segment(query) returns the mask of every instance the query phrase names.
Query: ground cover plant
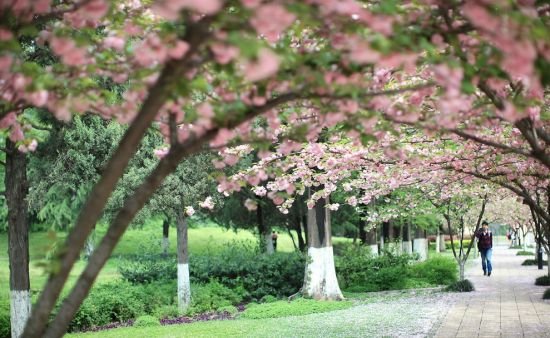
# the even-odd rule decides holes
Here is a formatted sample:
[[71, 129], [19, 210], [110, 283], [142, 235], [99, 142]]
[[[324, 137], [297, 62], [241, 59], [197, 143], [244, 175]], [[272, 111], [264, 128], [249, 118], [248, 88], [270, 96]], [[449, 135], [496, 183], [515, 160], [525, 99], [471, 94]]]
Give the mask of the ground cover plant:
[[[524, 266], [531, 266], [538, 265], [538, 263], [536, 259], [527, 259], [522, 262], [523, 267]], [[543, 260], [542, 262], [543, 266], [548, 264], [548, 262], [547, 260]]]
[[544, 286], [550, 286], [550, 276], [546, 275], [544, 276], [543, 276], [536, 278], [535, 283], [535, 285]]
[[519, 251], [515, 254], [518, 256], [533, 256], [534, 254], [534, 252], [528, 251]]
[[297, 316], [315, 313], [327, 312], [349, 308], [353, 306], [353, 302], [349, 301], [331, 301], [321, 302], [311, 299], [298, 298], [292, 301], [278, 301], [260, 304], [250, 304], [240, 316], [243, 318], [255, 319], [274, 318], [292, 316]]

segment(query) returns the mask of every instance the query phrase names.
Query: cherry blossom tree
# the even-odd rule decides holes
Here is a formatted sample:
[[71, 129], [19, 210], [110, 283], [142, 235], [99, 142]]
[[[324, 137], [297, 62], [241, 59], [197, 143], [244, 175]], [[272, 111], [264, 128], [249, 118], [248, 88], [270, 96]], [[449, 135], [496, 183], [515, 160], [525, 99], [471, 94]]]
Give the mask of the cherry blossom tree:
[[[2, 86], [0, 127], [8, 131], [14, 142], [32, 145], [20, 117], [25, 107], [43, 107], [62, 120], [69, 120], [72, 114], [89, 111], [130, 125], [80, 213], [64, 248], [58, 253], [59, 269], [51, 274], [26, 329], [24, 336], [60, 336], [132, 219], [182, 159], [200, 151], [207, 144], [214, 148], [241, 143], [255, 144], [269, 157], [268, 145], [277, 135], [285, 139], [280, 146], [289, 151], [305, 140], [314, 143], [323, 128], [339, 128], [358, 144], [380, 139], [395, 131], [395, 123], [414, 125], [428, 133], [440, 131], [521, 156], [549, 169], [548, 140], [543, 112], [544, 88], [548, 83], [549, 38], [547, 34], [548, 7], [528, 1], [505, 3], [424, 1], [396, 3], [320, 0], [277, 2], [204, 0], [200, 1], [157, 1], [152, 4], [133, 1], [108, 3], [102, 0], [53, 3], [47, 0], [37, 1], [3, 1], [0, 7], [9, 24], [2, 23], [0, 34], [3, 48], [0, 57]], [[167, 138], [177, 139], [151, 173], [123, 205], [74, 288], [47, 329], [47, 319], [86, 240], [145, 133], [155, 120]], [[53, 51], [57, 64], [41, 64], [25, 58], [22, 50], [43, 48]], [[322, 193], [312, 192], [311, 208], [334, 188], [326, 183]], [[104, 87], [123, 82], [125, 90], [118, 96]], [[518, 136], [498, 143], [502, 131], [518, 131]], [[380, 145], [391, 153], [397, 150], [389, 144]], [[379, 196], [382, 186], [368, 189]]]

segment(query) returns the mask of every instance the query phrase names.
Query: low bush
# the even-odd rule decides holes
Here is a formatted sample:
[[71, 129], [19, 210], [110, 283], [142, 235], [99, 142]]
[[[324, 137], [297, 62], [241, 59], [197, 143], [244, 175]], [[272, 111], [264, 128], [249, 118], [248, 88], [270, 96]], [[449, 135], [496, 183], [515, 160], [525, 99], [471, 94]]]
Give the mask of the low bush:
[[258, 300], [267, 295], [271, 295], [280, 298], [296, 293], [302, 285], [304, 276], [305, 257], [298, 253], [277, 253], [270, 255], [258, 255], [254, 250], [235, 247], [226, 247], [218, 256], [194, 256], [190, 263], [190, 273], [192, 281], [199, 283], [204, 283], [212, 279], [217, 281], [233, 289], [242, 286], [247, 292], [246, 299]]
[[[259, 255], [253, 248], [242, 245], [227, 246], [215, 255], [190, 255], [190, 277], [192, 282], [199, 284], [205, 284], [211, 280], [215, 280], [230, 288], [244, 287], [247, 293], [244, 297], [248, 300], [258, 300], [267, 295], [271, 295], [279, 298], [293, 294], [298, 291], [303, 282], [305, 258], [301, 253], [276, 253], [272, 255]], [[174, 258], [162, 258], [157, 255], [145, 255], [133, 260], [121, 260], [118, 269], [124, 279], [135, 284], [175, 280], [177, 276], [177, 265]]]
[[463, 279], [465, 280], [458, 281], [454, 283], [453, 283], [446, 288], [447, 291], [460, 292], [470, 292], [475, 290], [475, 289], [473, 285], [468, 279]]
[[154, 283], [139, 285], [133, 285], [127, 282], [117, 281], [117, 282], [101, 284], [94, 287], [79, 309], [69, 327], [70, 331], [79, 330], [104, 325], [115, 322], [123, 322], [147, 314], [153, 314], [156, 309], [162, 306], [172, 304], [177, 290], [175, 283]]
[[212, 281], [206, 284], [194, 286], [191, 290], [192, 295], [191, 300], [191, 306], [187, 314], [189, 315], [199, 313], [212, 312], [224, 307], [235, 305], [241, 302], [246, 292], [241, 286], [231, 289], [216, 281]]
[[133, 325], [135, 327], [146, 327], [159, 326], [161, 325], [158, 318], [148, 315], [145, 315], [138, 317], [135, 321]]
[[411, 264], [415, 260], [412, 256], [404, 254], [400, 255], [387, 251], [381, 256], [373, 256], [368, 247], [356, 245], [349, 245], [342, 248], [341, 252], [336, 261], [337, 274], [341, 288], [351, 292], [380, 291], [411, 288], [421, 288], [440, 285], [447, 285], [457, 280], [457, 266], [453, 259], [446, 257], [436, 256], [424, 262]]
[[523, 246], [521, 245], [513, 245], [508, 248], [512, 249], [523, 249]]
[[10, 313], [10, 308], [9, 299], [5, 298], [1, 298], [0, 301], [0, 338], [8, 338], [11, 336]]
[[[471, 240], [467, 239], [466, 238], [463, 242], [463, 247], [467, 249], [470, 244]], [[447, 250], [452, 250], [451, 243], [451, 241], [449, 240], [445, 242], [446, 251]], [[455, 249], [458, 249], [460, 246], [460, 242], [455, 238], [453, 238]]]
[[138, 284], [149, 283], [155, 281], [167, 281], [175, 279], [177, 275], [177, 263], [176, 259], [172, 257], [166, 258], [159, 255], [149, 254], [144, 254], [142, 255], [134, 255], [128, 259], [122, 259], [118, 267], [118, 270], [122, 277], [124, 279], [134, 284]]
[[221, 307], [216, 311], [221, 312], [226, 312], [230, 314], [230, 315], [234, 315], [238, 313], [238, 311], [237, 307], [233, 306], [223, 306], [225, 307]]
[[456, 262], [452, 258], [439, 256], [435, 256], [423, 262], [413, 264], [410, 268], [410, 275], [414, 278], [423, 280], [432, 285], [448, 285], [457, 281], [458, 269]]
[[269, 318], [275, 318], [291, 316], [299, 316], [314, 313], [318, 313], [346, 309], [354, 305], [349, 301], [319, 301], [311, 299], [306, 299], [300, 298], [291, 302], [285, 301], [280, 301], [263, 304], [255, 304], [248, 307], [240, 316], [244, 318], [258, 319]]
[[519, 251], [515, 254], [518, 256], [533, 256], [534, 254], [534, 252], [529, 251], [525, 251], [521, 250], [523, 251]]
[[550, 286], [550, 278], [548, 275], [544, 275], [546, 276], [543, 276], [536, 278], [535, 283], [535, 285], [544, 286]]
[[[78, 311], [70, 325], [69, 330], [74, 331], [84, 330], [117, 322], [125, 322], [129, 320], [142, 318], [143, 325], [146, 326], [147, 318], [151, 317], [158, 323], [160, 319], [175, 318], [181, 315], [178, 311], [176, 300], [177, 289], [175, 281], [166, 283], [154, 282], [147, 284], [134, 284], [124, 281], [118, 281], [113, 283], [100, 284], [94, 287]], [[191, 286], [192, 302], [187, 314], [194, 314], [208, 312], [213, 312], [222, 308], [236, 305], [241, 303], [246, 292], [242, 287], [231, 289], [215, 281], [204, 284]]]
[[545, 299], [550, 299], [550, 288], [548, 289], [544, 292], [544, 293], [542, 298]]
[[336, 266], [337, 274], [341, 286], [348, 291], [360, 292], [363, 291], [379, 291], [397, 289], [405, 288], [407, 276], [407, 267], [414, 257], [407, 255], [397, 255], [389, 251], [385, 251], [382, 256], [373, 256], [369, 248], [364, 246], [356, 245], [348, 245], [343, 248], [339, 256], [336, 257]]
[[174, 305], [163, 305], [159, 307], [156, 308], [153, 313], [154, 316], [159, 319], [168, 319], [175, 318], [179, 316], [180, 316], [179, 310], [176, 304], [172, 304]]
[[[521, 264], [524, 266], [531, 266], [538, 265], [537, 260], [535, 259], [527, 259]], [[542, 262], [544, 267], [544, 265], [548, 265], [548, 261], [544, 260]]]

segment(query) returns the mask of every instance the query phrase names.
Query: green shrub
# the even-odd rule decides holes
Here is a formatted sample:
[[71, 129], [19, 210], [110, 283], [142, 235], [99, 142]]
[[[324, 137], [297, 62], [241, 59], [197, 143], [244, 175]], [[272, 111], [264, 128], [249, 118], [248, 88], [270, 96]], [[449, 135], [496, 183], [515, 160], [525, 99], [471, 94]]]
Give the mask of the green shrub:
[[304, 299], [300, 298], [291, 302], [285, 301], [279, 301], [271, 303], [257, 304], [250, 306], [241, 314], [241, 317], [255, 319], [272, 318], [276, 318], [290, 316], [299, 316], [314, 313], [318, 313], [346, 309], [354, 305], [349, 301], [319, 301], [311, 299]]
[[122, 259], [118, 267], [118, 270], [122, 277], [124, 279], [134, 284], [143, 283], [149, 283], [155, 281], [167, 281], [176, 279], [177, 275], [177, 262], [175, 258], [165, 258], [159, 255], [149, 254], [142, 255], [134, 255], [129, 259]]
[[550, 286], [550, 277], [548, 275], [544, 275], [546, 276], [543, 276], [536, 278], [535, 285], [544, 286]]
[[177, 306], [178, 305], [163, 305], [156, 308], [153, 313], [154, 316], [159, 319], [167, 319], [175, 318], [179, 316], [180, 316], [179, 310]]
[[[466, 238], [463, 242], [463, 246], [466, 250], [470, 244], [471, 240], [467, 239]], [[455, 249], [459, 249], [460, 245], [460, 243], [457, 239], [453, 237], [453, 238]], [[445, 244], [446, 250], [452, 250], [451, 243], [450, 239], [449, 241], [446, 241]], [[435, 249], [435, 246], [434, 247]]]
[[9, 299], [2, 298], [1, 300], [0, 298], [0, 338], [8, 338], [11, 336], [10, 313], [10, 308]]
[[533, 256], [534, 254], [533, 252], [529, 251], [519, 251], [515, 254], [518, 256]]
[[521, 245], [513, 245], [515, 246], [510, 246], [510, 249], [523, 249], [523, 246]]
[[262, 297], [261, 302], [264, 303], [270, 303], [274, 302], [278, 300], [276, 297], [269, 295], [265, 295], [267, 296]]
[[544, 293], [542, 298], [545, 299], [550, 299], [550, 288], [548, 289], [544, 292]]
[[410, 267], [410, 276], [416, 278], [421, 279], [432, 285], [448, 285], [457, 281], [458, 269], [456, 262], [452, 258], [440, 256], [430, 257], [427, 261], [414, 264]]
[[161, 325], [158, 319], [152, 316], [148, 315], [144, 315], [139, 317], [135, 320], [135, 321], [133, 325], [135, 327], [146, 327], [159, 326]]
[[192, 295], [191, 306], [189, 310], [189, 314], [208, 312], [212, 312], [224, 307], [235, 305], [243, 301], [243, 294], [247, 294], [241, 286], [234, 289], [231, 289], [216, 281], [213, 280], [206, 284], [194, 286], [191, 291]]
[[226, 312], [232, 315], [234, 315], [238, 313], [238, 311], [237, 307], [233, 306], [226, 306], [218, 308], [217, 312]]
[[475, 289], [473, 285], [468, 279], [463, 279], [465, 280], [458, 281], [450, 285], [446, 288], [447, 291], [460, 292], [470, 292], [475, 290]]
[[389, 251], [385, 251], [382, 256], [373, 256], [368, 247], [357, 245], [349, 245], [342, 248], [340, 255], [336, 260], [336, 269], [340, 284], [342, 288], [348, 291], [358, 292], [371, 291], [379, 291], [405, 288], [406, 284], [408, 265], [414, 258], [409, 255], [397, 255]]
[[153, 314], [156, 309], [162, 306], [172, 304], [177, 290], [175, 283], [155, 283], [140, 285], [133, 285], [127, 282], [117, 281], [117, 282], [101, 284], [94, 287], [79, 309], [69, 327], [69, 330], [74, 330], [94, 327], [104, 325], [115, 322], [121, 322], [136, 318], [142, 315], [149, 314]]
[[[527, 259], [521, 264], [524, 266], [531, 266], [538, 265], [537, 260], [535, 259]], [[544, 265], [548, 265], [548, 261], [544, 260], [542, 262], [544, 267]]]
[[194, 256], [190, 258], [190, 273], [192, 281], [199, 283], [205, 283], [212, 279], [216, 280], [232, 289], [241, 286], [247, 291], [246, 299], [258, 300], [267, 295], [278, 297], [284, 297], [296, 293], [303, 284], [305, 259], [303, 255], [298, 253], [277, 253], [270, 255], [259, 255], [253, 250], [241, 247], [225, 247], [220, 255], [210, 256]]
[[[303, 284], [305, 257], [298, 253], [276, 253], [272, 255], [260, 255], [252, 248], [241, 245], [225, 246], [217, 255], [190, 255], [190, 277], [192, 282], [199, 284], [208, 283], [211, 279], [216, 280], [230, 288], [241, 286], [248, 292], [245, 298], [258, 300], [267, 295], [272, 295], [278, 297], [288, 296], [295, 293]], [[118, 269], [124, 279], [132, 283], [149, 283], [153, 281], [162, 281], [173, 280], [177, 278], [177, 265], [175, 259], [164, 259], [157, 255], [144, 255], [134, 261], [122, 259]]]

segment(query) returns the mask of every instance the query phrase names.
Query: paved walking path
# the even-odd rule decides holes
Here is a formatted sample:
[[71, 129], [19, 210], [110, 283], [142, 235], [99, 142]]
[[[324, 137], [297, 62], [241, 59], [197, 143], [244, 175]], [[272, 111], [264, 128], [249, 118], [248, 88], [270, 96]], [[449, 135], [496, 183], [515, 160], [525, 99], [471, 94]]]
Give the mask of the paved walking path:
[[435, 338], [466, 337], [527, 337], [531, 338], [544, 337], [550, 338], [550, 301], [542, 299], [542, 294], [547, 287], [535, 286], [534, 282], [535, 278], [547, 273], [547, 267], [539, 271], [536, 266], [520, 266], [524, 260], [532, 257], [526, 256], [516, 256], [517, 250], [511, 250], [503, 246], [493, 248], [493, 274], [489, 277], [484, 277], [479, 257], [467, 270], [467, 277], [474, 284], [476, 291], [465, 295], [463, 299], [451, 308], [441, 326], [436, 333]]

